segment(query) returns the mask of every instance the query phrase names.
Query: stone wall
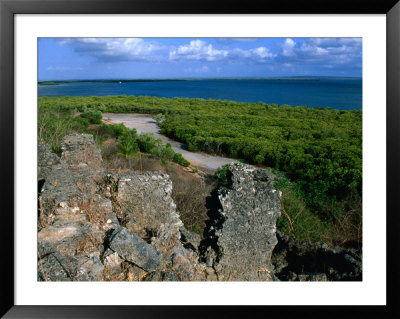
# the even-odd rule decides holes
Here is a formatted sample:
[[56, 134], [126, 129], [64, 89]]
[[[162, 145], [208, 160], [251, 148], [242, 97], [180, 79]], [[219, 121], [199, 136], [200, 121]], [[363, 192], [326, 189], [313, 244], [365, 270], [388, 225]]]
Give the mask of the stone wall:
[[[186, 249], [190, 235], [184, 228], [171, 196], [172, 184], [168, 176], [159, 172], [131, 172], [119, 175], [113, 175], [103, 170], [100, 150], [95, 146], [92, 135], [71, 134], [63, 139], [61, 159], [51, 152], [48, 146], [39, 144], [39, 154], [38, 177], [39, 181], [38, 244], [38, 280], [63, 281], [79, 280], [90, 281], [113, 280], [204, 280], [205, 266], [198, 262], [197, 249]], [[181, 241], [181, 231], [187, 234], [185, 241]]]
[[271, 257], [272, 251], [277, 243], [276, 234], [276, 221], [280, 214], [280, 192], [274, 189], [272, 175], [267, 170], [257, 169], [251, 166], [239, 163], [234, 163], [228, 169], [228, 186], [219, 188], [214, 194], [214, 210], [212, 214], [212, 222], [208, 229], [208, 238], [204, 242], [203, 251], [206, 251], [206, 263], [212, 266], [219, 280], [236, 281], [258, 281], [273, 280]]

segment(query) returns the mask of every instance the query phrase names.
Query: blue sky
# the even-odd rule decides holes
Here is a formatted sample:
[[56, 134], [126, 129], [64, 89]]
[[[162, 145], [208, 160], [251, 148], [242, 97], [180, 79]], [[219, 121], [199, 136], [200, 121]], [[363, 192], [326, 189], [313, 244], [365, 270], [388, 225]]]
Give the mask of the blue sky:
[[286, 76], [337, 76], [362, 77], [362, 38], [357, 38], [39, 38], [38, 43], [38, 80], [103, 79], [192, 78], [262, 78]]

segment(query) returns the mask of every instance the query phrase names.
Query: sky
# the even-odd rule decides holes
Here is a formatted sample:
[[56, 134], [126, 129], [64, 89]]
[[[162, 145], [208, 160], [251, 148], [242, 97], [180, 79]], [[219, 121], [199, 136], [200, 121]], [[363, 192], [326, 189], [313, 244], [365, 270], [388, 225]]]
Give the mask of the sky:
[[256, 78], [306, 76], [327, 76], [362, 77], [362, 38], [357, 38], [38, 38], [38, 80], [118, 79], [156, 79], [193, 78]]

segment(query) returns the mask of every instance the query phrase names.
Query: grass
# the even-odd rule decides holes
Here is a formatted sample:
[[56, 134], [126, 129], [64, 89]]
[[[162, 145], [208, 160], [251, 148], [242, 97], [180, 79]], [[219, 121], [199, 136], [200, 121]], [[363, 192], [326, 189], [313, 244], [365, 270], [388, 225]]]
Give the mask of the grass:
[[296, 184], [279, 173], [274, 186], [282, 192], [281, 209], [281, 215], [277, 222], [277, 228], [285, 234], [299, 239], [308, 240], [314, 242], [324, 242], [333, 245], [337, 245], [351, 247], [360, 248], [362, 244], [362, 203], [360, 197], [355, 196], [352, 201], [344, 203], [339, 202], [335, 204], [343, 206], [339, 208], [346, 213], [337, 216], [335, 220], [325, 220], [315, 214], [308, 208], [303, 195]]

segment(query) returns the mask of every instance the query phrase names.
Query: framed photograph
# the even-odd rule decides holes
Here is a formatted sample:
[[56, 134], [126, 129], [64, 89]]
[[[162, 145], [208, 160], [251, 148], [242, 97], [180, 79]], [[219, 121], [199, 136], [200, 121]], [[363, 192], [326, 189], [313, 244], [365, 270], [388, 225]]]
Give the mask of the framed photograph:
[[395, 203], [399, 156], [399, 82], [400, 5], [395, 1], [326, 1], [317, 5], [312, 1], [238, 5], [203, 2], [195, 5], [182, 1], [18, 1], [1, 1], [1, 143], [4, 180], [2, 184], [4, 239], [1, 314], [8, 318], [117, 317], [222, 316], [254, 313], [304, 317], [315, 311], [348, 317], [372, 312], [385, 318], [398, 315], [395, 269], [398, 218]]

